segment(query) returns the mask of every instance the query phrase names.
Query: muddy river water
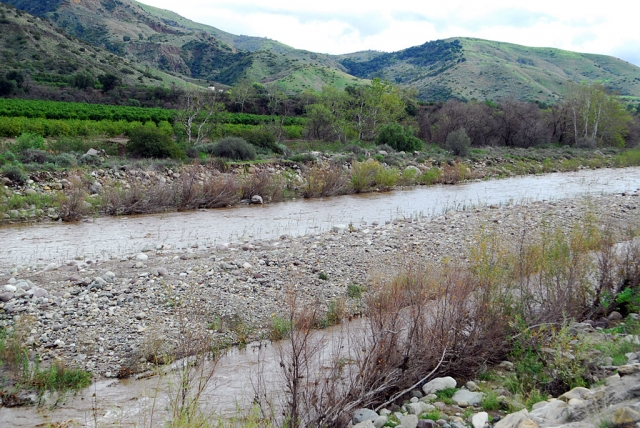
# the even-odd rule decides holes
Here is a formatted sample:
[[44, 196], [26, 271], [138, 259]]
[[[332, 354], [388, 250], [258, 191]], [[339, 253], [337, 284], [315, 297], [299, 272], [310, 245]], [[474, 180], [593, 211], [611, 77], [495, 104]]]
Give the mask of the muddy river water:
[[221, 209], [127, 217], [102, 217], [75, 224], [52, 222], [29, 225], [12, 225], [0, 227], [0, 267], [19, 264], [45, 263], [66, 260], [76, 257], [102, 258], [136, 252], [163, 244], [176, 248], [217, 244], [245, 239], [273, 239], [285, 234], [293, 236], [326, 231], [337, 224], [382, 222], [400, 217], [439, 215], [449, 210], [469, 209], [475, 206], [498, 204], [515, 204], [540, 200], [556, 200], [581, 196], [634, 191], [640, 188], [640, 168], [585, 170], [577, 172], [517, 177], [445, 186], [416, 187], [408, 190], [307, 200], [297, 200], [259, 206], [243, 206]]
[[[165, 244], [175, 247], [205, 246], [244, 239], [255, 240], [276, 238], [283, 234], [300, 235], [325, 231], [338, 224], [383, 222], [402, 216], [406, 217], [439, 215], [449, 210], [461, 210], [483, 205], [517, 204], [539, 200], [557, 200], [582, 196], [637, 191], [640, 187], [640, 168], [626, 168], [551, 174], [474, 182], [452, 186], [432, 186], [392, 192], [308, 200], [299, 200], [261, 206], [243, 206], [225, 209], [143, 216], [98, 218], [76, 224], [67, 224], [54, 222], [31, 225], [11, 225], [0, 228], [0, 267], [65, 260], [77, 256], [101, 258], [122, 255]], [[166, 393], [178, 380], [170, 374], [137, 380], [100, 380], [74, 397], [66, 397], [56, 409], [36, 408], [0, 409], [0, 427], [9, 426], [23, 427], [42, 426], [48, 422], [74, 421], [83, 426], [112, 426], [163, 426], [159, 421], [166, 413], [169, 401]], [[242, 350], [233, 349], [220, 361], [215, 376], [205, 394], [205, 401], [220, 415], [231, 415], [238, 409], [251, 404], [255, 379], [259, 371], [264, 374], [269, 390], [281, 389], [270, 374], [279, 371], [279, 345], [264, 344], [259, 348], [254, 344]], [[339, 340], [340, 332], [324, 332], [322, 340]]]

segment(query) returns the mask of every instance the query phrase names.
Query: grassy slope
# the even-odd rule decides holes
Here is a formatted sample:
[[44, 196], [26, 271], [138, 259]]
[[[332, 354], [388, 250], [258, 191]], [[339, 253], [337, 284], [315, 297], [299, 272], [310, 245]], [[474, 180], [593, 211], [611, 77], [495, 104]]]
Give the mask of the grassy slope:
[[[547, 48], [533, 48], [506, 43], [466, 38], [454, 38], [447, 41], [459, 40], [463, 47], [464, 62], [458, 62], [460, 55], [425, 63], [424, 58], [433, 54], [416, 47], [390, 54], [373, 51], [334, 56], [295, 49], [270, 39], [234, 35], [206, 25], [193, 22], [172, 12], [145, 5], [132, 0], [75, 0], [60, 3], [53, 12], [48, 8], [37, 8], [42, 15], [54, 19], [57, 25], [95, 45], [106, 47], [114, 52], [119, 52], [131, 61], [138, 61], [165, 72], [164, 79], [178, 82], [185, 78], [196, 83], [219, 82], [230, 85], [245, 77], [265, 84], [277, 83], [290, 93], [312, 88], [318, 90], [327, 85], [339, 87], [377, 77], [416, 88], [421, 99], [431, 101], [456, 97], [466, 99], [499, 99], [510, 95], [520, 99], [552, 102], [564, 93], [567, 81], [601, 80], [611, 89], [623, 96], [640, 97], [640, 68], [608, 56], [583, 54]], [[395, 57], [371, 73], [354, 73], [358, 78], [350, 76], [341, 61], [350, 58], [358, 64], [386, 56]], [[1, 0], [7, 2], [24, 5], [24, 0]], [[416, 66], [415, 55], [424, 55]]]
[[[128, 83], [134, 82], [141, 73], [136, 70], [137, 66], [127, 61], [123, 61], [112, 54], [91, 46], [72, 37], [68, 37], [60, 33], [51, 25], [47, 21], [0, 4], [0, 14], [4, 17], [3, 22], [0, 26], [0, 48], [2, 52], [1, 71], [16, 70], [26, 71], [30, 73], [46, 73], [66, 76], [77, 71], [86, 70], [95, 75], [106, 73], [112, 73], [119, 76]], [[124, 67], [134, 70], [134, 74], [130, 75], [122, 74], [119, 70]]]
[[[602, 81], [612, 90], [624, 96], [640, 97], [640, 68], [618, 59], [602, 55], [584, 54], [550, 48], [536, 48], [486, 40], [466, 38], [451, 38], [447, 42], [458, 40], [462, 43], [464, 62], [445, 64], [434, 62], [434, 69], [448, 65], [452, 66], [438, 74], [430, 73], [430, 66], [417, 66], [411, 63], [411, 57], [394, 61], [375, 73], [391, 81], [401, 82], [417, 89], [421, 97], [426, 100], [434, 100], [441, 96], [453, 96], [465, 99], [498, 99], [509, 96], [527, 100], [537, 100], [551, 102], [564, 94], [567, 81]], [[357, 62], [366, 62], [386, 54], [368, 51], [339, 56], [340, 59], [350, 58]]]

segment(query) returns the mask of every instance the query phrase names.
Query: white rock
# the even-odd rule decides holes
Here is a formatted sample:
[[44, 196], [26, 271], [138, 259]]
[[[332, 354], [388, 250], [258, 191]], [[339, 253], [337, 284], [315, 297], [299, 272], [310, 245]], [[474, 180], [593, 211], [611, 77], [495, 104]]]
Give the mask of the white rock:
[[141, 261], [146, 261], [148, 260], [148, 256], [146, 254], [142, 253], [141, 253], [137, 255], [136, 256], [136, 260]]
[[425, 395], [427, 395], [443, 390], [451, 388], [455, 388], [457, 386], [457, 382], [451, 377], [440, 377], [442, 378], [437, 378], [425, 384], [422, 389]]
[[489, 420], [489, 416], [487, 412], [479, 412], [481, 413], [474, 414], [471, 419], [471, 422], [474, 428], [483, 428], [488, 424]]
[[10, 292], [15, 292], [17, 289], [17, 287], [13, 285], [9, 284], [8, 284], [4, 286], [4, 290]]

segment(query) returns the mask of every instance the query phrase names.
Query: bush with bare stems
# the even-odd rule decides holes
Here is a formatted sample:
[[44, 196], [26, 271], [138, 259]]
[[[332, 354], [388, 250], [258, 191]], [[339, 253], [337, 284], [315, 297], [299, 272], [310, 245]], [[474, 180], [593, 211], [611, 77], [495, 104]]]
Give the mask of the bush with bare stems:
[[286, 180], [281, 176], [267, 171], [263, 169], [259, 169], [259, 170], [243, 178], [241, 186], [242, 196], [243, 199], [250, 199], [252, 196], [257, 195], [261, 196], [266, 202], [278, 202], [284, 200], [284, 190], [286, 186]]
[[79, 176], [70, 176], [69, 180], [71, 184], [71, 189], [60, 203], [59, 216], [63, 221], [77, 221], [81, 219], [90, 212], [91, 208], [86, 201], [88, 195], [85, 184]]
[[[633, 295], [639, 295], [640, 271], [640, 244], [630, 232], [624, 235], [607, 228], [597, 228], [595, 219], [588, 219], [566, 230], [544, 229], [540, 236], [531, 237], [524, 234], [515, 242], [509, 242], [497, 234], [485, 233], [470, 252], [468, 264], [448, 264], [438, 267], [411, 265], [392, 281], [379, 284], [368, 297], [363, 319], [341, 325], [341, 332], [333, 335], [330, 341], [312, 328], [317, 325], [319, 304], [305, 305], [293, 291], [288, 302], [289, 340], [282, 343], [281, 362], [284, 398], [280, 407], [263, 414], [281, 414], [280, 425], [290, 427], [333, 427], [346, 426], [354, 410], [363, 407], [379, 409], [397, 400], [435, 375], [444, 374], [464, 378], [472, 377], [478, 369], [504, 359], [517, 339], [525, 332], [543, 325], [562, 326], [569, 320], [581, 319], [610, 309], [602, 295], [621, 292], [631, 287]], [[582, 381], [574, 376], [585, 376], [584, 371], [566, 370], [568, 377], [547, 386], [554, 389]], [[558, 340], [557, 329], [549, 329], [546, 335], [539, 329], [540, 343]], [[612, 251], [613, 243], [625, 239], [623, 246]], [[264, 407], [266, 403], [262, 395], [258, 401]], [[548, 364], [561, 364], [554, 360]]]
[[327, 166], [314, 166], [304, 170], [303, 174], [304, 180], [304, 184], [301, 190], [301, 195], [305, 198], [323, 197], [339, 195], [346, 193], [349, 180], [348, 173], [341, 166], [332, 164]]

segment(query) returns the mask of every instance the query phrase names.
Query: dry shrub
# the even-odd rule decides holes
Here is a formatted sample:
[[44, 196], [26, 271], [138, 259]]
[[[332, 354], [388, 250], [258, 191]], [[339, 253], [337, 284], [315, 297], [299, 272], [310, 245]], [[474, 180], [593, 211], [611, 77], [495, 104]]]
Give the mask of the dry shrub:
[[596, 220], [588, 218], [565, 231], [546, 229], [539, 236], [531, 237], [523, 234], [517, 242], [509, 242], [497, 234], [484, 234], [470, 253], [468, 265], [447, 264], [437, 267], [411, 265], [391, 281], [378, 285], [368, 297], [363, 320], [341, 325], [342, 332], [329, 340], [312, 330], [317, 318], [316, 305], [304, 306], [295, 295], [289, 298], [288, 312], [292, 327], [290, 341], [282, 345], [281, 364], [286, 395], [281, 409], [288, 427], [346, 427], [354, 410], [361, 407], [381, 408], [421, 385], [432, 376], [446, 374], [463, 378], [472, 376], [479, 368], [503, 360], [510, 350], [510, 339], [541, 325], [563, 325], [569, 320], [582, 318], [602, 309], [601, 297], [607, 287], [617, 290], [634, 286], [637, 294], [640, 277], [640, 244], [630, 240], [620, 251], [606, 253], [617, 239], [612, 238], [611, 231], [598, 229]]
[[441, 172], [441, 182], [444, 184], [455, 184], [464, 180], [467, 179], [473, 178], [470, 170], [462, 163], [456, 160], [456, 162], [452, 165], [446, 165], [442, 167]]
[[295, 296], [290, 298], [289, 312], [292, 328], [290, 341], [284, 345], [281, 354], [281, 365], [286, 394], [283, 410], [289, 426], [345, 426], [355, 408], [375, 406], [393, 394], [415, 385], [429, 370], [434, 374], [444, 372], [462, 376], [469, 375], [477, 365], [489, 361], [496, 361], [505, 354], [506, 319], [498, 310], [490, 307], [494, 302], [483, 288], [463, 270], [455, 267], [447, 268], [440, 272], [425, 268], [411, 267], [393, 281], [383, 285], [368, 299], [365, 319], [354, 324], [344, 324], [339, 339], [325, 340], [322, 334], [312, 330], [318, 321], [316, 305], [304, 307]]
[[363, 192], [372, 187], [376, 184], [376, 177], [379, 173], [379, 169], [384, 168], [375, 160], [370, 159], [364, 162], [353, 162], [351, 169], [351, 183], [353, 190], [357, 193]]
[[114, 183], [109, 183], [105, 185], [102, 195], [102, 211], [109, 215], [118, 215], [149, 214], [167, 211], [174, 208], [176, 204], [176, 196], [174, 186], [159, 183], [146, 187], [139, 183], [134, 181], [129, 188], [123, 188]]
[[85, 184], [79, 176], [70, 176], [69, 180], [71, 184], [71, 191], [66, 194], [64, 199], [61, 201], [59, 215], [63, 221], [77, 221], [81, 219], [90, 212], [91, 208], [87, 204], [86, 199], [88, 195]]
[[304, 198], [324, 197], [337, 195], [346, 193], [346, 188], [349, 178], [345, 170], [340, 165], [329, 165], [327, 166], [314, 166], [304, 171], [304, 179], [305, 183], [301, 189], [301, 193]]
[[174, 184], [178, 202], [177, 206], [179, 210], [195, 209], [202, 208], [216, 208], [228, 206], [238, 202], [241, 195], [241, 189], [237, 179], [231, 175], [221, 175], [202, 177], [197, 175], [197, 168], [192, 168], [185, 171], [181, 176], [180, 181]]
[[263, 169], [259, 169], [258, 171], [247, 176], [242, 182], [241, 188], [242, 194], [242, 198], [249, 199], [255, 195], [259, 195], [267, 202], [278, 202], [284, 200], [284, 188], [287, 186], [283, 177], [269, 172]]
[[117, 185], [105, 185], [102, 197], [102, 209], [106, 214], [113, 215], [147, 214], [163, 212], [175, 209], [184, 210], [203, 208], [215, 208], [227, 206], [238, 202], [240, 195], [240, 188], [236, 179], [230, 175], [220, 175], [202, 178], [198, 176], [196, 168], [190, 168], [185, 171], [178, 180], [170, 184], [160, 182], [145, 186], [140, 183], [134, 183], [128, 188], [122, 188]]

